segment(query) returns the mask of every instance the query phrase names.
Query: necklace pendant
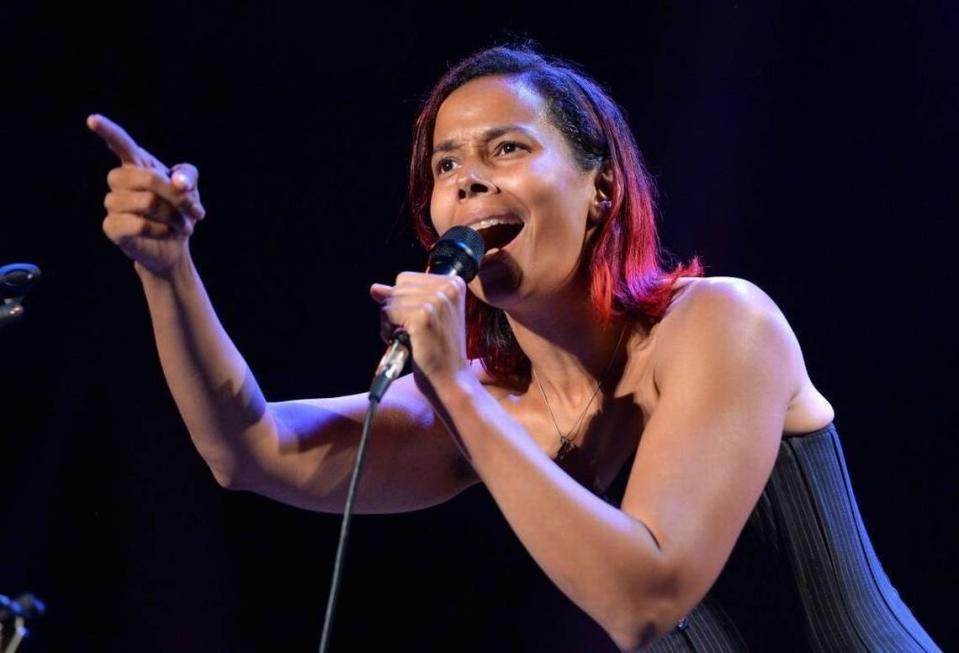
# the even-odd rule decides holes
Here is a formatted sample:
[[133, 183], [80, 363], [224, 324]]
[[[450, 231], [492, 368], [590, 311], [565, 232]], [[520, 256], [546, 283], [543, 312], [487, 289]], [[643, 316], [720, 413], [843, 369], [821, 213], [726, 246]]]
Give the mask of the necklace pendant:
[[560, 435], [561, 444], [556, 456], [555, 460], [559, 461], [566, 457], [569, 453], [575, 446], [572, 440], [565, 436]]

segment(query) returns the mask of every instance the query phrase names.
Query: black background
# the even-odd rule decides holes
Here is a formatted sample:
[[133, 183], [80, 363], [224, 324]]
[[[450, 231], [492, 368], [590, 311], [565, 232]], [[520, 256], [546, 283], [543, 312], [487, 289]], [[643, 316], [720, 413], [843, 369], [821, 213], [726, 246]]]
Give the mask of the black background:
[[[311, 651], [318, 641], [339, 520], [218, 487], [191, 444], [160, 373], [143, 296], [131, 264], [100, 232], [105, 176], [115, 159], [83, 125], [87, 113], [104, 112], [168, 164], [187, 160], [199, 165], [208, 217], [192, 240], [194, 257], [223, 322], [271, 400], [363, 391], [381, 347], [368, 285], [424, 263], [407, 224], [404, 195], [412, 121], [420, 100], [450, 62], [511, 35], [532, 36], [548, 52], [578, 60], [621, 101], [661, 188], [662, 242], [679, 258], [702, 254], [709, 274], [746, 277], [767, 291], [785, 312], [799, 337], [813, 382], [833, 402], [859, 504], [880, 558], [907, 605], [946, 651], [959, 645], [947, 611], [954, 587], [955, 321], [957, 187], [959, 10], [943, 0], [923, 3], [719, 2], [695, 7], [656, 3], [624, 9], [592, 2], [570, 9], [461, 4], [281, 9], [266, 3], [132, 3], [127, 7], [6, 3], [0, 9], [1, 262], [32, 260], [45, 273], [22, 321], [0, 332], [0, 593], [36, 592], [50, 610], [23, 651]], [[333, 650], [569, 650], [570, 630], [581, 627], [513, 536], [484, 489], [475, 488], [442, 507], [414, 514], [355, 519]]]

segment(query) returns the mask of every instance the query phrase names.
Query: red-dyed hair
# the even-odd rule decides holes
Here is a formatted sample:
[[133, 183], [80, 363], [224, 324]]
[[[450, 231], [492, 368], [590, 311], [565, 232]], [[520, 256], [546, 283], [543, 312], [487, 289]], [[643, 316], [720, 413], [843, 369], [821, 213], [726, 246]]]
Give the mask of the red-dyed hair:
[[[607, 166], [612, 173], [611, 207], [607, 218], [590, 241], [588, 257], [591, 302], [601, 319], [607, 320], [614, 316], [657, 320], [663, 316], [671, 298], [671, 286], [679, 276], [701, 276], [703, 272], [698, 257], [669, 271], [664, 270], [655, 219], [655, 187], [622, 110], [599, 85], [565, 61], [547, 57], [525, 45], [496, 47], [477, 52], [451, 68], [437, 83], [426, 100], [415, 123], [409, 185], [409, 199], [414, 227], [421, 243], [429, 250], [438, 237], [429, 214], [433, 183], [431, 160], [435, 122], [441, 104], [454, 90], [476, 78], [499, 75], [514, 78], [536, 91], [545, 101], [550, 122], [563, 133], [579, 166], [586, 172]], [[468, 357], [480, 359], [488, 373], [502, 381], [528, 382], [530, 362], [517, 343], [503, 311], [482, 303], [470, 293], [466, 309]]]

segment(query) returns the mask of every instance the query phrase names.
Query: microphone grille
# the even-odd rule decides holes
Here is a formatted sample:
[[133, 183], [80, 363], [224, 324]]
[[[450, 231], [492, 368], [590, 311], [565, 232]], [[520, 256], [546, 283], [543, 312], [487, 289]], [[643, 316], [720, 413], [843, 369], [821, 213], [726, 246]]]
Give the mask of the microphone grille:
[[429, 266], [433, 268], [448, 265], [457, 270], [458, 274], [467, 282], [471, 281], [478, 271], [480, 261], [485, 253], [485, 242], [478, 232], [466, 226], [455, 226], [444, 233], [431, 249], [429, 257]]
[[469, 227], [463, 226], [455, 226], [445, 232], [441, 240], [456, 240], [469, 249], [477, 264], [485, 253], [485, 243], [481, 235], [475, 230]]

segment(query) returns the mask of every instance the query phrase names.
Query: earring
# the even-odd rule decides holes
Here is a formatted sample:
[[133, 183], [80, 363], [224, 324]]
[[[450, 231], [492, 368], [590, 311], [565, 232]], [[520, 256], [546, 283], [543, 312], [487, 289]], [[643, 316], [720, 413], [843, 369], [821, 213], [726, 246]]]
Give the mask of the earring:
[[611, 210], [611, 200], [605, 198], [594, 203], [594, 210], [590, 211], [590, 215], [588, 219], [591, 224], [596, 225], [600, 223], [607, 217]]

